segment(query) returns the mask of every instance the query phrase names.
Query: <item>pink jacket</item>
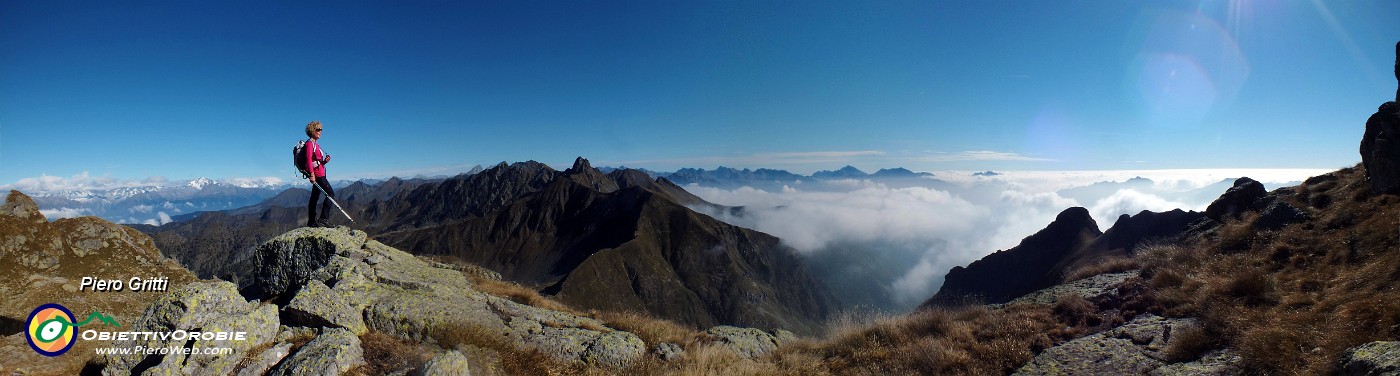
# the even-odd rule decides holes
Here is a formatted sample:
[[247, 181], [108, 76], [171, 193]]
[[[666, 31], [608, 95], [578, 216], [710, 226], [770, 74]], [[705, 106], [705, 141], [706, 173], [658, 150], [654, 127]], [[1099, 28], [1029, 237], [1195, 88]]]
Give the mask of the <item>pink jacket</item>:
[[323, 161], [330, 155], [324, 153], [315, 139], [308, 139], [306, 147], [308, 151], [306, 154], [308, 159], [307, 164], [313, 175], [317, 177], [325, 177], [326, 173], [324, 165], [321, 161]]

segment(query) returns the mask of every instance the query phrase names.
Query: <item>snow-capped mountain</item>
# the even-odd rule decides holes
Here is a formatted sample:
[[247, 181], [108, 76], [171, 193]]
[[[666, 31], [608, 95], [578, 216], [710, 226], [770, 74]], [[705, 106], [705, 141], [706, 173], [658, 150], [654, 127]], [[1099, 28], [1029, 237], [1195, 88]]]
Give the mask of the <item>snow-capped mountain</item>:
[[13, 187], [31, 196], [50, 220], [91, 215], [119, 223], [136, 223], [161, 224], [170, 222], [172, 217], [195, 212], [228, 210], [255, 204], [276, 195], [300, 182], [286, 182], [276, 178], [242, 178], [218, 180], [201, 177], [186, 181], [171, 181], [147, 184], [133, 184], [129, 186], [52, 190], [46, 191], [39, 187]]

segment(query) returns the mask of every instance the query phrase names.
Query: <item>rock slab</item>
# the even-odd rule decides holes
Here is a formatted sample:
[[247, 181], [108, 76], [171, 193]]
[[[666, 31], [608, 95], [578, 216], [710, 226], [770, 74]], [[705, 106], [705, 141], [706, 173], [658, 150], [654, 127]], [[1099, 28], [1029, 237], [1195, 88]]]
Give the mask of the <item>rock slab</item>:
[[1341, 374], [1349, 376], [1379, 376], [1383, 375], [1390, 376], [1400, 375], [1400, 342], [1394, 341], [1370, 342], [1369, 343], [1347, 350], [1342, 360], [1343, 366]]
[[[279, 321], [276, 306], [245, 301], [231, 282], [194, 282], [163, 296], [153, 303], [133, 325], [130, 331], [141, 332], [173, 333], [166, 338], [154, 337], [112, 342], [115, 347], [156, 349], [171, 348], [205, 349], [216, 348], [231, 348], [233, 353], [221, 355], [173, 353], [169, 355], [157, 354], [139, 354], [108, 356], [105, 360], [106, 367], [101, 373], [111, 375], [144, 373], [151, 374], [229, 375], [251, 348], [273, 342], [278, 331]], [[245, 340], [217, 340], [175, 338], [180, 332], [245, 332]]]

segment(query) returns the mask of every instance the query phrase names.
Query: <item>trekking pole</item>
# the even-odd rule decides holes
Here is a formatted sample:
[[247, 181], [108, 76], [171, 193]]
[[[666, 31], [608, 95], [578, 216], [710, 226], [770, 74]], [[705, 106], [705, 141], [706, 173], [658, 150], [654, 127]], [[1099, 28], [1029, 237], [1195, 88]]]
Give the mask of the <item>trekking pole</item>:
[[354, 221], [343, 208], [339, 205], [337, 201], [333, 199], [329, 193], [325, 191], [325, 189], [320, 187], [319, 184], [311, 184], [319, 190], [321, 190], [323, 194], [325, 194], [327, 199], [331, 201], [334, 205], [338, 209], [354, 224]]

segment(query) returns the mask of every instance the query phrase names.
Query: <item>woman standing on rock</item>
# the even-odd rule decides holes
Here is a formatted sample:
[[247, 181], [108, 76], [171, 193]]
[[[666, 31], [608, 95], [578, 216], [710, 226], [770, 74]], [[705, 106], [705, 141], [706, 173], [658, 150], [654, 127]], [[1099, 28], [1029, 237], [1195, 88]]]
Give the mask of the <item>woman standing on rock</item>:
[[[334, 196], [334, 191], [326, 177], [325, 165], [330, 161], [331, 156], [323, 151], [319, 145], [318, 141], [321, 137], [324, 127], [320, 121], [312, 121], [306, 125], [305, 131], [309, 139], [305, 145], [306, 165], [309, 169], [308, 179], [313, 186], [308, 204], [308, 228], [317, 226], [332, 227], [326, 222], [329, 216], [329, 202]], [[327, 197], [321, 204], [320, 216], [318, 218], [316, 206], [323, 190]]]

